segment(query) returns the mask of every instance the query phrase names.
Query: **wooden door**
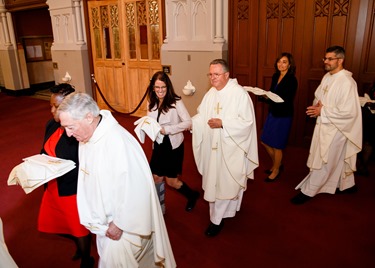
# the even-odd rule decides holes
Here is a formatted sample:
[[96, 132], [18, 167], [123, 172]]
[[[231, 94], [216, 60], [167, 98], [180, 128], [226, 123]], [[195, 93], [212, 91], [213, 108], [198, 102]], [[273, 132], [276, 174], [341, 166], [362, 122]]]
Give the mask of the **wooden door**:
[[[375, 82], [375, 0], [367, 0], [365, 1], [360, 1], [359, 9], [358, 14], [358, 20], [356, 26], [357, 32], [356, 30], [357, 35], [354, 41], [355, 45], [354, 50], [353, 48], [352, 70], [355, 75], [355, 78], [357, 82], [360, 95], [361, 96], [368, 91], [372, 83]], [[360, 40], [361, 42], [356, 41]]]
[[[306, 6], [306, 1], [289, 0], [279, 1], [268, 1], [259, 1], [259, 34], [258, 45], [259, 47], [257, 65], [257, 84], [262, 88], [268, 90], [270, 89], [272, 77], [275, 71], [274, 62], [281, 52], [288, 52], [292, 54], [295, 59], [297, 67], [297, 77], [299, 84], [295, 99], [295, 112], [294, 119], [290, 136], [291, 141], [296, 142], [298, 138], [297, 133], [298, 129], [302, 127], [301, 123], [305, 118], [305, 114], [304, 110], [306, 106], [306, 102], [301, 100], [300, 69], [302, 64], [301, 59], [301, 43], [303, 38]], [[262, 128], [268, 113], [268, 106], [261, 102], [257, 102], [257, 111], [258, 127]], [[300, 121], [295, 118], [300, 118], [300, 116], [304, 118]]]
[[[160, 49], [162, 42], [160, 0], [111, 0], [109, 1], [88, 1], [88, 8], [93, 62], [95, 77], [105, 99], [113, 109], [120, 112], [127, 113], [132, 111], [137, 107], [145, 93], [150, 79], [154, 71], [161, 70], [160, 53]], [[144, 101], [141, 106], [134, 115], [141, 116], [146, 115], [146, 102]], [[101, 96], [97, 93], [97, 101], [102, 108], [108, 108]]]
[[[325, 73], [322, 61], [326, 48], [333, 45], [342, 45], [346, 50], [345, 68], [352, 72], [359, 86], [360, 93], [364, 78], [371, 82], [375, 74], [375, 62], [367, 59], [375, 59], [374, 34], [374, 0], [235, 0], [230, 2], [230, 17], [229, 61], [232, 71], [232, 75], [237, 78], [242, 85], [257, 86], [269, 90], [272, 75], [274, 71], [274, 61], [281, 52], [289, 52], [293, 54], [297, 67], [297, 77], [299, 85], [295, 101], [295, 115], [290, 137], [290, 143], [309, 146], [315, 121], [305, 116], [306, 107], [312, 103], [315, 91]], [[266, 118], [268, 107], [253, 97], [256, 114], [257, 125], [259, 134]]]
[[345, 67], [352, 72], [354, 72], [353, 68], [354, 50], [356, 31], [355, 25], [357, 24], [358, 16], [359, 0], [347, 0], [343, 1], [333, 0], [329, 1], [319, 0], [314, 1], [306, 1], [304, 16], [305, 19], [301, 41], [301, 50], [296, 55], [301, 59], [299, 69], [299, 92], [298, 96], [299, 106], [297, 106], [297, 115], [295, 120], [298, 125], [295, 130], [296, 135], [299, 139], [299, 143], [310, 144], [312, 133], [316, 123], [315, 118], [310, 118], [305, 115], [306, 107], [312, 104], [314, 97], [314, 93], [325, 73], [322, 59], [325, 54], [326, 48], [333, 45], [339, 45], [345, 48], [346, 52]]

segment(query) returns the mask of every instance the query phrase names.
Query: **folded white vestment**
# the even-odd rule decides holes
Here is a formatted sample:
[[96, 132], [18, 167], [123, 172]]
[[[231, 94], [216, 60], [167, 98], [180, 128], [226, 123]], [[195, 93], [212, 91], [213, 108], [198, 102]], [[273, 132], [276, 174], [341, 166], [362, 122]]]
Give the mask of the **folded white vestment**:
[[161, 144], [163, 140], [164, 136], [164, 135], [159, 132], [162, 128], [158, 122], [153, 118], [148, 116], [144, 116], [133, 123], [136, 125], [136, 126], [134, 130], [141, 143], [144, 143], [145, 137], [146, 134], [153, 142], [155, 141], [159, 144]]
[[253, 87], [245, 86], [243, 87], [246, 91], [254, 93], [256, 95], [261, 95], [259, 96], [265, 95], [273, 101], [277, 103], [281, 103], [285, 101], [281, 98], [281, 97], [274, 93], [270, 91], [266, 91], [257, 87]]
[[28, 194], [41, 185], [53, 179], [62, 176], [76, 167], [74, 161], [53, 157], [43, 154], [39, 154], [37, 155], [31, 156], [23, 159], [24, 162], [14, 167], [10, 173], [8, 179], [8, 185], [19, 185], [22, 187], [26, 194]]
[[[365, 92], [364, 97], [359, 96], [359, 99], [361, 107], [364, 107], [366, 103], [375, 103], [375, 100], [372, 100], [368, 94], [366, 93]], [[368, 107], [372, 114], [375, 114], [375, 110], [373, 110], [369, 107]]]

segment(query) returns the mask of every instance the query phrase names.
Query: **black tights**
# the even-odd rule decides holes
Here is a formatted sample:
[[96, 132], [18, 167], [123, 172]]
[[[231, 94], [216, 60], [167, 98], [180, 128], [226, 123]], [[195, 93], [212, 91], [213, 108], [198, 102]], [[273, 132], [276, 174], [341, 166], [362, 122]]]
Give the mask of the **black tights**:
[[66, 234], [62, 234], [60, 235], [64, 237], [70, 239], [74, 241], [76, 245], [76, 250], [79, 255], [81, 255], [81, 267], [85, 267], [85, 263], [89, 263], [90, 259], [91, 249], [91, 234], [81, 237], [76, 237], [72, 235]]

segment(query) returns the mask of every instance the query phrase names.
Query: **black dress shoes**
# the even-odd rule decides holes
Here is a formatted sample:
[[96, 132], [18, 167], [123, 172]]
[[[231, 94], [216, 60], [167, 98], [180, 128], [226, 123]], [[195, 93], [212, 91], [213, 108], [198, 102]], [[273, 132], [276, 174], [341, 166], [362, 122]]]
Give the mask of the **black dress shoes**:
[[267, 177], [264, 181], [268, 183], [269, 182], [274, 182], [280, 177], [281, 171], [280, 169], [279, 172], [275, 178], [271, 179], [272, 178]]
[[303, 204], [312, 198], [312, 197], [306, 195], [301, 192], [295, 196], [290, 200], [292, 204], [299, 205]]
[[199, 192], [195, 191], [194, 191], [188, 199], [185, 209], [188, 212], [190, 212], [195, 206], [198, 199], [200, 195]]
[[[271, 169], [266, 169], [268, 170], [264, 170], [264, 173], [269, 175], [273, 172], [272, 171]], [[279, 170], [280, 172], [284, 170], [284, 166], [282, 165], [280, 165]]]
[[213, 237], [219, 234], [224, 224], [223, 221], [223, 219], [219, 225], [218, 225], [211, 223], [210, 224], [205, 232], [206, 236], [211, 237]]
[[358, 190], [357, 186], [355, 185], [351, 187], [341, 191], [340, 192], [339, 188], [336, 189], [335, 194], [352, 194], [357, 192]]

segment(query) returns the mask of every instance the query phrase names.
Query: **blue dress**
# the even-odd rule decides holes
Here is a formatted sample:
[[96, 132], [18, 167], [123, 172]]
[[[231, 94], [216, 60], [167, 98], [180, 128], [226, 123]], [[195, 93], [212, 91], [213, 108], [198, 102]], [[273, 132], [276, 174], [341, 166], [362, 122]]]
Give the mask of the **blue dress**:
[[298, 84], [296, 79], [293, 74], [287, 73], [281, 81], [277, 83], [280, 75], [279, 73], [275, 73], [272, 78], [272, 82], [270, 91], [280, 96], [284, 101], [283, 103], [276, 103], [269, 99], [265, 100], [269, 105], [269, 113], [266, 119], [261, 136], [261, 141], [267, 145], [274, 148], [284, 150], [287, 145], [290, 131], [292, 125], [294, 109], [294, 99], [296, 92]]

